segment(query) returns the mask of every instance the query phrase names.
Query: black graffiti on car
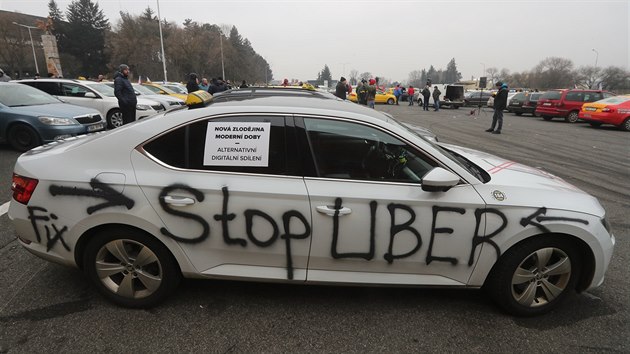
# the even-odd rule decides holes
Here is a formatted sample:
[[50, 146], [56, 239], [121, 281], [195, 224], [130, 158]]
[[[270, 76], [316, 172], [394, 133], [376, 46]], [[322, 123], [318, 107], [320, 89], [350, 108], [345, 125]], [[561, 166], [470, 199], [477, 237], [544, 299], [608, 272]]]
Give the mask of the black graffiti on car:
[[135, 201], [116, 191], [111, 187], [95, 178], [90, 180], [91, 189], [53, 185], [48, 188], [52, 196], [83, 196], [104, 199], [107, 201], [87, 208], [87, 213], [91, 215], [95, 212], [109, 207], [120, 206], [125, 206], [129, 210], [134, 207]]
[[[588, 220], [573, 218], [562, 217], [544, 216], [547, 212], [547, 207], [541, 207], [535, 212], [529, 216], [521, 219], [520, 223], [524, 228], [528, 225], [534, 226], [538, 228], [545, 233], [549, 233], [550, 231], [547, 227], [541, 224], [541, 222], [548, 221], [561, 221], [581, 223], [587, 225], [589, 224]], [[535, 218], [537, 222], [533, 222]]]
[[[38, 243], [42, 243], [42, 239], [38, 225], [38, 221], [42, 221], [46, 222], [58, 220], [58, 217], [53, 213], [49, 213], [48, 210], [42, 207], [34, 206], [28, 206], [27, 209], [29, 215], [28, 219], [30, 220]], [[66, 251], [70, 251], [71, 249], [65, 241], [62, 235], [68, 230], [68, 226], [63, 226], [60, 230], [55, 223], [51, 222], [50, 227], [46, 224], [43, 225], [45, 231], [46, 241], [46, 251], [49, 252], [58, 241]], [[51, 228], [54, 230], [54, 235], [52, 235]]]

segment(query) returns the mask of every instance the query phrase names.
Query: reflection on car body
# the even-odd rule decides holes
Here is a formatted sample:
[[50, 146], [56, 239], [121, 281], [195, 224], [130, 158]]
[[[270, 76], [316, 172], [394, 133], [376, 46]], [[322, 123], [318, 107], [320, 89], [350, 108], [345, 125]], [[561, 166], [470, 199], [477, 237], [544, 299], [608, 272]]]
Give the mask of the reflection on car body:
[[[574, 289], [583, 290], [600, 285], [615, 245], [599, 201], [561, 179], [543, 171], [466, 148], [434, 143], [380, 112], [339, 100], [300, 97], [264, 97], [234, 102], [215, 103], [205, 108], [167, 113], [168, 119], [149, 119], [100, 135], [57, 144], [42, 151], [35, 149], [19, 158], [14, 170], [14, 194], [9, 211], [22, 245], [35, 254], [55, 262], [82, 267], [99, 292], [119, 305], [134, 307], [155, 306], [173, 291], [182, 276], [192, 277], [282, 281], [289, 283], [324, 283], [467, 287], [478, 288], [486, 284], [490, 294], [503, 309], [517, 315], [536, 315], [553, 309]], [[96, 162], [89, 157], [105, 148], [114, 158]], [[72, 160], [52, 179], [48, 166]]]

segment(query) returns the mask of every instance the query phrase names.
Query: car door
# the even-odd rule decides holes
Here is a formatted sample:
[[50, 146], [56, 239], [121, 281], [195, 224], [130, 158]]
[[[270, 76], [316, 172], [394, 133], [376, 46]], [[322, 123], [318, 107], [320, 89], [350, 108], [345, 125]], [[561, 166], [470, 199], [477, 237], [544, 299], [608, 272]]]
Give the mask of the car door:
[[277, 115], [242, 115], [201, 120], [173, 130], [145, 144], [132, 158], [137, 180], [151, 205], [163, 222], [162, 235], [176, 240], [199, 272], [209, 276], [220, 276], [290, 280], [305, 280], [310, 238], [310, 207], [304, 182], [292, 166], [295, 136], [285, 128], [285, 117]]
[[478, 249], [472, 241], [477, 230], [484, 230], [484, 221], [474, 212], [485, 204], [471, 185], [463, 183], [446, 192], [424, 192], [421, 187], [421, 177], [441, 163], [409, 143], [378, 127], [330, 118], [304, 118], [297, 121], [303, 127], [304, 141], [308, 141], [307, 151], [311, 149], [313, 169], [305, 178], [313, 214], [312, 241], [307, 280], [313, 282], [358, 282], [388, 284], [464, 285], [471, 274]]

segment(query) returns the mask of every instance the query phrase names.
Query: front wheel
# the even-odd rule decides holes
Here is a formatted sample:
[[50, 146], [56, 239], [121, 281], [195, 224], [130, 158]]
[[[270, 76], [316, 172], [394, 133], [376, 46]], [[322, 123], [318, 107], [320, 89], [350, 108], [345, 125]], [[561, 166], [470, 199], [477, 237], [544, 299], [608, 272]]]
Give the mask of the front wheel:
[[181, 278], [181, 274], [174, 258], [168, 249], [160, 242], [144, 233], [133, 229], [119, 227], [105, 230], [93, 235], [92, 239], [86, 247], [83, 257], [83, 266], [88, 277], [100, 293], [109, 300], [121, 306], [133, 308], [148, 308], [157, 305], [175, 290]]
[[491, 274], [488, 279], [486, 288], [490, 293], [490, 295], [501, 308], [512, 315], [521, 316], [533, 316], [545, 313], [559, 305], [568, 294], [574, 290], [580, 271], [580, 257], [576, 247], [570, 240], [549, 235], [544, 235], [521, 243], [508, 250], [495, 265]]
[[567, 116], [565, 119], [566, 122], [571, 123], [575, 123], [578, 121], [579, 117], [578, 112], [576, 111], [571, 111]]
[[390, 98], [387, 100], [387, 104], [389, 105], [393, 105], [395, 102], [396, 101], [392, 98]]
[[124, 124], [122, 112], [118, 109], [111, 109], [113, 110], [109, 111], [106, 118], [108, 126], [109, 129], [113, 129], [121, 126]]
[[37, 132], [31, 127], [27, 125], [23, 124], [16, 124], [10, 128], [7, 134], [7, 139], [10, 145], [16, 150], [23, 152], [27, 151], [37, 146], [41, 145], [41, 140]]

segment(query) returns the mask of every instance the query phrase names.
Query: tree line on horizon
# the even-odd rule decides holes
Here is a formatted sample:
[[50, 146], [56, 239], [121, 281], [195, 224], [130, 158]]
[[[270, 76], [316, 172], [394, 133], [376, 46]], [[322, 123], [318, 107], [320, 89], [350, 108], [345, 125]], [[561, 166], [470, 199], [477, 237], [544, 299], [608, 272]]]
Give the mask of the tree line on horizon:
[[[60, 10], [55, 0], [49, 0], [48, 7], [53, 26], [51, 32], [56, 36], [62, 68], [65, 77], [95, 77], [100, 74], [112, 78], [121, 62], [129, 65], [135, 77], [149, 78], [154, 81], [161, 81], [164, 77], [158, 19], [153, 10], [148, 6], [140, 16], [121, 11], [118, 23], [113, 27], [97, 3], [92, 0], [72, 0], [65, 12]], [[173, 81], [186, 81], [189, 73], [195, 72], [201, 77], [221, 77], [225, 71], [225, 78], [234, 81], [263, 82], [273, 80], [273, 74], [267, 61], [254, 50], [250, 41], [240, 35], [236, 26], [199, 23], [187, 18], [181, 26], [174, 22], [162, 21], [162, 28], [168, 80]], [[13, 55], [2, 55], [0, 59], [8, 66], [8, 72], [29, 72], [33, 75], [32, 60], [27, 59], [31, 53], [30, 42], [23, 39], [17, 26], [10, 27], [12, 17], [0, 22], [0, 46], [16, 49]], [[45, 71], [40, 76], [47, 76]], [[223, 51], [223, 68], [221, 55]], [[40, 53], [42, 48], [36, 48]]]

